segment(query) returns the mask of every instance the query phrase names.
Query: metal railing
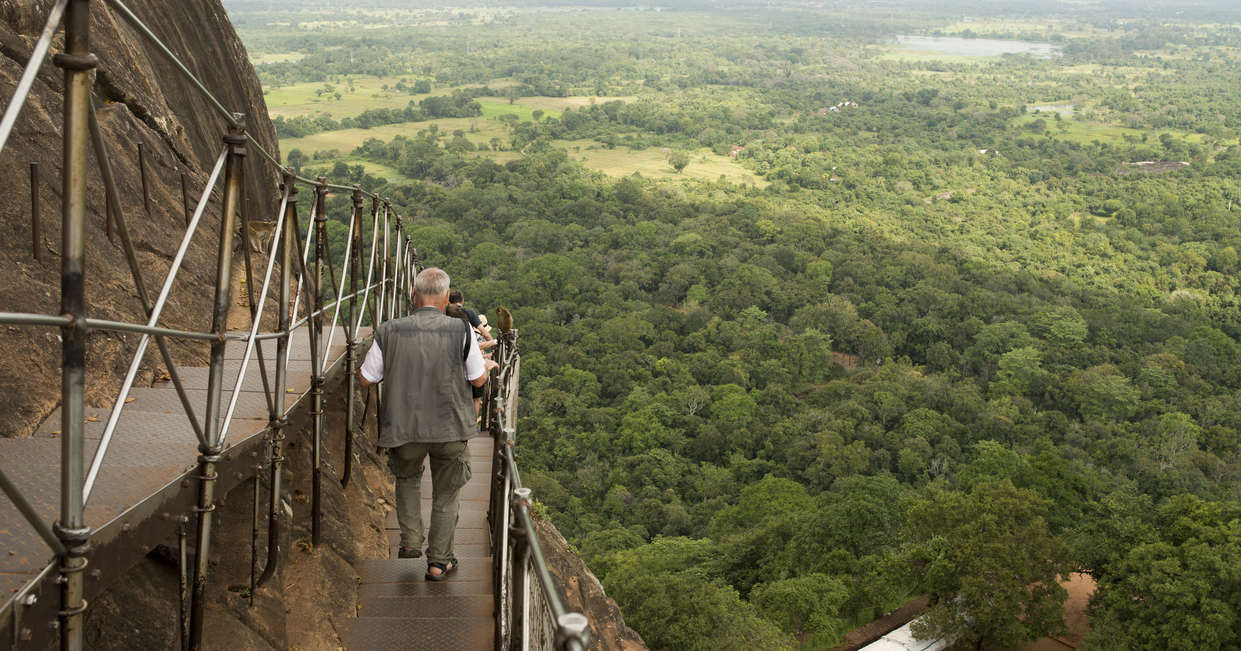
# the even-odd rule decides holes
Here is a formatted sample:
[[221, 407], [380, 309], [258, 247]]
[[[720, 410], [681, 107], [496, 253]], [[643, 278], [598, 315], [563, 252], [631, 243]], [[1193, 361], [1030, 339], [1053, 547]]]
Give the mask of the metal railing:
[[531, 650], [584, 651], [590, 641], [589, 621], [582, 613], [569, 611], [551, 573], [534, 523], [532, 491], [522, 485], [514, 453], [520, 368], [516, 328], [500, 332], [494, 358], [499, 364], [488, 384], [484, 410], [484, 425], [493, 437], [495, 455], [491, 480], [489, 519], [492, 536], [496, 623], [495, 648], [499, 650], [527, 651]]
[[[59, 328], [62, 340], [60, 518], [47, 524], [21, 489], [0, 468], [0, 488], [56, 558], [9, 602], [16, 640], [22, 607], [32, 586], [55, 574], [60, 587], [58, 627], [61, 649], [83, 649], [84, 577], [93, 533], [84, 513], [152, 338], [198, 442], [196, 519], [193, 569], [187, 567], [187, 516], [178, 519], [182, 591], [181, 641], [189, 650], [203, 647], [203, 620], [217, 473], [250, 359], [257, 357], [269, 421], [266, 467], [270, 473], [267, 562], [261, 573], [257, 569], [261, 465], [255, 468], [251, 591], [272, 577], [277, 562], [283, 450], [289, 410], [284, 407], [292, 335], [305, 326], [311, 351], [312, 542], [319, 543], [324, 384], [332, 338], [339, 322], [345, 333], [346, 417], [344, 468], [340, 482], [348, 483], [353, 457], [356, 346], [366, 315], [373, 325], [408, 311], [408, 292], [420, 261], [389, 201], [360, 188], [304, 178], [285, 168], [246, 131], [245, 116], [230, 111], [121, 0], [102, 0], [154, 48], [217, 109], [225, 125], [222, 148], [186, 226], [181, 242], [155, 300], [146, 286], [121, 204], [110, 156], [94, 110], [92, 71], [99, 63], [90, 50], [90, 0], [54, 0], [44, 28], [0, 122], [0, 149], [2, 153], [58, 28], [64, 27], [64, 49], [52, 59], [64, 71], [61, 281], [61, 308], [58, 315], [0, 312], [0, 324]], [[100, 167], [109, 235], [115, 227], [146, 321], [134, 324], [88, 317], [84, 290], [89, 151]], [[161, 316], [190, 247], [217, 188], [222, 188], [212, 323], [207, 332], [161, 327]], [[85, 455], [85, 404], [86, 338], [92, 330], [141, 334], [93, 458]], [[246, 155], [253, 150], [281, 171], [281, 194], [260, 289], [255, 296], [253, 253], [246, 216], [241, 210]], [[169, 338], [210, 342], [206, 404], [201, 420], [197, 417], [168, 345]], [[336, 282], [327, 234], [325, 200], [331, 190], [349, 191], [352, 203], [340, 283]], [[248, 333], [228, 332], [235, 234], [239, 225], [251, 323]], [[225, 393], [225, 350], [229, 341], [245, 341], [245, 351], [230, 395]], [[278, 311], [276, 330], [260, 332], [278, 257], [281, 263], [275, 290]], [[297, 210], [299, 185], [315, 191], [304, 238]], [[39, 219], [37, 165], [31, 164], [36, 257]], [[275, 340], [275, 368], [270, 372], [261, 345]], [[371, 198], [369, 254], [362, 236], [366, 220], [365, 197]], [[145, 204], [149, 207], [144, 161], [139, 161]], [[328, 340], [323, 342], [323, 325], [332, 314]], [[324, 264], [332, 283], [323, 288]], [[365, 283], [359, 283], [363, 264], [367, 264]], [[295, 274], [298, 288], [289, 293]]]

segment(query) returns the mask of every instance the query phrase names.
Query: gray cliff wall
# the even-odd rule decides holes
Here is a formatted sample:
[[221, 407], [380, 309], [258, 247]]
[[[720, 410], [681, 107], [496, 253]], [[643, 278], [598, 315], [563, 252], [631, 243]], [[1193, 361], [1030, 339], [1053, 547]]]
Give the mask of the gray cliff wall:
[[[157, 292], [186, 228], [180, 177], [184, 172], [191, 203], [197, 200], [221, 147], [226, 124], [203, 95], [174, 72], [174, 67], [99, 0], [92, 3], [91, 48], [100, 60], [94, 91], [101, 125], [119, 187], [120, 200], [150, 292]], [[47, 57], [8, 144], [0, 156], [0, 175], [7, 191], [0, 194], [0, 266], [7, 274], [0, 286], [0, 305], [4, 311], [59, 313], [60, 187], [63, 74]], [[257, 78], [219, 0], [130, 0], [127, 4], [228, 108], [248, 114], [249, 132], [276, 156], [278, 145]], [[27, 436], [53, 410], [59, 399], [59, 339], [54, 328], [0, 328], [0, 389], [9, 407], [0, 424], [0, 436]], [[105, 237], [103, 186], [93, 155], [90, 164], [86, 265], [88, 313], [95, 317], [129, 321], [144, 319], [121, 248]], [[161, 325], [209, 330], [220, 214], [218, 202], [212, 203], [190, 248]], [[52, 0], [0, 0], [0, 95], [10, 98], [45, 20]], [[96, 332], [89, 338], [87, 400], [91, 406], [110, 406], [137, 340], [135, 336]], [[251, 218], [268, 220], [277, 200], [278, 173], [255, 152], [248, 156], [245, 209]], [[29, 162], [39, 163], [43, 261], [35, 262], [32, 253]], [[206, 345], [176, 343], [173, 356], [178, 364], [204, 365]], [[145, 212], [136, 150], [140, 142], [145, 148], [151, 211]], [[139, 385], [162, 373], [152, 352], [139, 378]], [[51, 53], [61, 50], [63, 30], [57, 34]]]

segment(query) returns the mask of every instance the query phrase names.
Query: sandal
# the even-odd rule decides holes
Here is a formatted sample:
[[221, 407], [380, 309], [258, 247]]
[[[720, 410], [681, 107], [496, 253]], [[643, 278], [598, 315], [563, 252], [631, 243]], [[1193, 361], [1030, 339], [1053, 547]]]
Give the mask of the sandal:
[[[429, 581], [444, 581], [449, 575], [457, 570], [459, 563], [456, 559], [450, 559], [447, 563], [433, 562], [428, 562], [428, 570], [424, 578]], [[437, 574], [432, 574], [429, 568], [436, 568], [441, 571]]]
[[417, 547], [403, 547], [403, 546], [398, 549], [398, 553], [397, 557], [400, 559], [411, 559], [420, 558], [422, 555], [422, 551]]

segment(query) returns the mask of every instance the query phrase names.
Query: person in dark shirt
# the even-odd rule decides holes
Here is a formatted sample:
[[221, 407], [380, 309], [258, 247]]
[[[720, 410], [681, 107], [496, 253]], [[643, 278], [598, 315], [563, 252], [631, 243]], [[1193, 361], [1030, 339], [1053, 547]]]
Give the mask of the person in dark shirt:
[[[464, 308], [457, 304], [450, 303], [445, 309], [444, 314], [449, 317], [458, 318], [467, 324], [471, 323]], [[479, 412], [481, 405], [481, 399], [485, 392], [485, 385], [478, 386], [471, 384], [472, 396], [477, 420], [481, 422], [481, 416]], [[490, 353], [484, 355], [484, 359], [490, 359]]]
[[449, 304], [460, 306], [468, 318], [470, 324], [474, 331], [478, 333], [480, 346], [484, 350], [494, 344], [484, 343], [494, 341], [492, 336], [477, 312], [469, 308], [463, 307], [463, 294], [458, 290], [450, 291]]

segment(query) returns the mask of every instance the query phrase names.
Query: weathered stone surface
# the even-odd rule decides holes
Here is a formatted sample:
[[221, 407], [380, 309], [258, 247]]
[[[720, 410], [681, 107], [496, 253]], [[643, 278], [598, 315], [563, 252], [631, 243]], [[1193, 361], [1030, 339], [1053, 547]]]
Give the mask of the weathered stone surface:
[[564, 594], [566, 607], [585, 614], [592, 626], [593, 638], [590, 648], [601, 651], [634, 651], [648, 649], [640, 635], [625, 624], [619, 608], [613, 599], [607, 596], [600, 582], [552, 524], [544, 519], [536, 519], [537, 533], [551, 572]]
[[[221, 149], [226, 123], [203, 95], [175, 73], [171, 63], [154, 50], [102, 2], [92, 2], [91, 49], [101, 59], [94, 88], [99, 119], [119, 187], [120, 201], [150, 293], [157, 293], [186, 228], [180, 178], [184, 172], [191, 203], [196, 200]], [[0, 198], [0, 267], [8, 274], [0, 286], [0, 302], [8, 312], [59, 313], [60, 187], [63, 75], [49, 58], [43, 65], [6, 148], [0, 155], [0, 174], [8, 189]], [[247, 113], [250, 133], [276, 156], [278, 146], [257, 79], [219, 1], [130, 0], [127, 4], [230, 110]], [[8, 412], [0, 422], [0, 436], [24, 436], [33, 431], [59, 401], [59, 334], [54, 328], [0, 328], [0, 392], [7, 396]], [[126, 321], [145, 320], [120, 246], [106, 239], [103, 183], [91, 156], [86, 253], [86, 292], [90, 316]], [[201, 330], [209, 329], [220, 213], [218, 201], [211, 205], [191, 246], [161, 324]], [[0, 0], [0, 93], [8, 102], [45, 20], [52, 0]], [[136, 336], [97, 332], [89, 337], [87, 399], [92, 406], [109, 406], [137, 342]], [[245, 211], [263, 220], [275, 208], [278, 174], [254, 152], [248, 156]], [[39, 163], [42, 232], [40, 263], [32, 257], [29, 162]], [[173, 344], [176, 362], [200, 366], [205, 360], [205, 344]], [[151, 212], [145, 212], [136, 148], [144, 144]], [[139, 381], [149, 381], [161, 368], [153, 346]], [[57, 34], [51, 53], [60, 51], [64, 31]]]

